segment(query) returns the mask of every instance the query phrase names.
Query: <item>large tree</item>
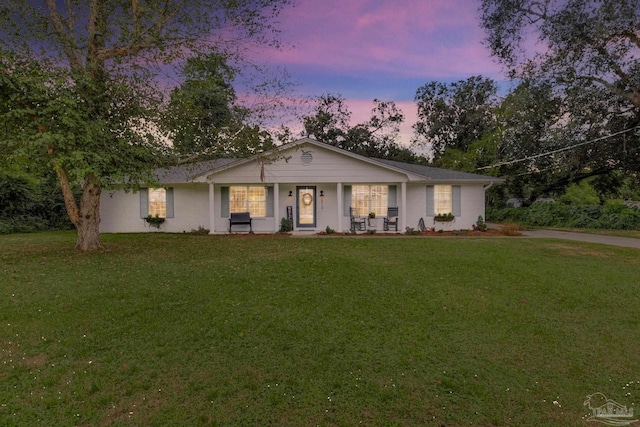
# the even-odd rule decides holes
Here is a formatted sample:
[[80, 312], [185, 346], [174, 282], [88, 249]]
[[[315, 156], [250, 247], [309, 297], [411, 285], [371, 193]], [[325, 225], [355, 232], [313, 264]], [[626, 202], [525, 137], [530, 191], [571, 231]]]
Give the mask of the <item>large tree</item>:
[[636, 0], [483, 0], [481, 21], [487, 32], [487, 42], [493, 55], [506, 66], [511, 76], [519, 79], [524, 78], [551, 85], [555, 93], [562, 98], [564, 113], [562, 120], [558, 122], [558, 137], [563, 139], [565, 147], [585, 143], [584, 147], [567, 154], [561, 161], [575, 162], [577, 171], [593, 173], [594, 168], [605, 173], [612, 168], [627, 171], [640, 171], [640, 133], [635, 129], [640, 123], [640, 3]]
[[[193, 56], [214, 52], [231, 56], [249, 43], [277, 43], [272, 19], [289, 0], [239, 0], [231, 2], [220, 0], [95, 0], [87, 1], [65, 0], [4, 0], [0, 6], [0, 120], [6, 125], [0, 137], [0, 149], [6, 162], [45, 161], [53, 168], [60, 182], [69, 218], [78, 231], [77, 248], [85, 251], [101, 246], [99, 231], [99, 204], [102, 188], [114, 182], [135, 186], [151, 178], [150, 173], [166, 149], [155, 126], [163, 89], [169, 80], [164, 80], [173, 65]], [[72, 182], [82, 183], [82, 195], [76, 200], [72, 190]]]
[[491, 79], [480, 76], [472, 76], [470, 78], [449, 84], [433, 81], [418, 88], [415, 97], [418, 110], [418, 119], [414, 126], [414, 145], [429, 149], [435, 162], [445, 155], [446, 150], [455, 150], [462, 152], [469, 150], [470, 146], [495, 130], [496, 126], [495, 110], [498, 103], [496, 83]]
[[394, 102], [382, 101], [375, 98], [370, 118], [364, 122], [351, 125], [351, 113], [344, 98], [340, 95], [332, 94], [324, 94], [316, 99], [312, 115], [303, 116], [304, 135], [312, 137], [324, 143], [331, 145], [368, 157], [374, 157], [409, 162], [421, 161], [419, 157], [408, 148], [402, 146], [396, 142], [400, 125], [404, 120], [404, 115]]
[[233, 82], [239, 70], [229, 64], [226, 57], [217, 53], [187, 59], [181, 71], [185, 81], [171, 92], [169, 104], [162, 117], [161, 126], [173, 143], [174, 151], [179, 162], [189, 161], [194, 158], [202, 159], [220, 157], [244, 157], [274, 148], [274, 143], [271, 133], [252, 123], [251, 116], [257, 112], [239, 104]]

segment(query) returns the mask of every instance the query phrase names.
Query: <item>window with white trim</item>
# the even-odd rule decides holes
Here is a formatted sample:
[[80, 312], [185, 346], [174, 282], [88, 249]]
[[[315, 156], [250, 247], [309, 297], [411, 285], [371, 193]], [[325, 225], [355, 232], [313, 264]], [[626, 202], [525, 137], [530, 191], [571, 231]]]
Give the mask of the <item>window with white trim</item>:
[[229, 207], [231, 213], [245, 212], [249, 212], [252, 217], [266, 217], [267, 193], [267, 189], [263, 186], [233, 186], [229, 188]]
[[149, 216], [155, 217], [166, 218], [167, 214], [167, 193], [166, 189], [162, 188], [148, 188], [148, 212]]
[[453, 212], [452, 185], [434, 185], [434, 210], [436, 215], [448, 214]]
[[370, 212], [374, 212], [378, 216], [386, 216], [387, 212], [389, 195], [389, 187], [386, 185], [353, 185], [351, 191], [351, 207], [358, 209], [358, 214], [361, 216], [367, 216]]

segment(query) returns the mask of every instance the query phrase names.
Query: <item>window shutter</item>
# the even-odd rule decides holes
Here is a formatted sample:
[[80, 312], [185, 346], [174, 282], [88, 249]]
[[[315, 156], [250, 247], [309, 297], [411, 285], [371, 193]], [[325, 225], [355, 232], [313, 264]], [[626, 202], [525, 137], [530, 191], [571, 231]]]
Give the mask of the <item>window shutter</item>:
[[350, 216], [350, 209], [352, 202], [352, 186], [350, 185], [346, 185], [344, 186], [343, 187], [343, 202], [344, 213], [343, 211], [344, 216]]
[[144, 189], [140, 189], [139, 193], [140, 197], [140, 217], [142, 218], [146, 218], [149, 214], [148, 188], [142, 188]]
[[166, 188], [166, 218], [174, 218], [174, 190], [171, 186], [170, 188]]
[[266, 196], [266, 217], [273, 217], [274, 215], [274, 194], [273, 187], [267, 187], [265, 188]]
[[397, 186], [395, 185], [392, 185], [388, 186], [388, 207], [397, 207]]
[[426, 215], [429, 216], [435, 216], [435, 213], [434, 186], [430, 186], [432, 185], [426, 187]]
[[226, 218], [228, 218], [230, 209], [229, 202], [229, 187], [221, 187], [221, 217]]
[[461, 211], [461, 186], [457, 185], [453, 185], [455, 186], [452, 186], [452, 212], [453, 216], [459, 216], [462, 214]]

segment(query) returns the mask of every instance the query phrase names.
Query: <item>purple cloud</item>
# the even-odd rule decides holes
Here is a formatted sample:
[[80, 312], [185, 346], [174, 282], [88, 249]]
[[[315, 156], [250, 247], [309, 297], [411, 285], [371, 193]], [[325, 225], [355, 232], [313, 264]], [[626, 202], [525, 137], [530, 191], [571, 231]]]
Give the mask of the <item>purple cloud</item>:
[[348, 2], [336, 0], [326, 0], [322, 2], [307, 2], [285, 10], [281, 16], [282, 38], [292, 46], [281, 51], [273, 50], [264, 50], [255, 54], [262, 60], [272, 63], [292, 66], [297, 69], [315, 68], [353, 76], [363, 73], [388, 73], [398, 77], [441, 79], [463, 78], [475, 74], [499, 75], [500, 69], [491, 59], [487, 49], [481, 44], [484, 34], [479, 25], [476, 2], [465, 0], [406, 0], [402, 2], [353, 0]]
[[406, 120], [401, 129], [400, 142], [408, 143], [412, 134], [411, 125], [415, 123], [416, 109], [413, 99], [417, 88], [432, 80], [452, 82], [480, 74], [498, 80], [504, 80], [500, 66], [493, 61], [488, 50], [482, 43], [484, 33], [479, 23], [479, 2], [471, 0], [404, 0], [400, 2], [393, 0], [333, 0], [313, 1], [299, 1], [297, 6], [285, 9], [280, 16], [278, 27], [282, 30], [281, 37], [285, 44], [284, 49], [262, 49], [251, 54], [255, 61], [286, 68], [296, 83], [301, 96], [317, 96], [323, 93], [335, 93], [344, 96], [352, 112], [353, 125], [369, 118], [374, 98], [395, 101], [405, 114]]

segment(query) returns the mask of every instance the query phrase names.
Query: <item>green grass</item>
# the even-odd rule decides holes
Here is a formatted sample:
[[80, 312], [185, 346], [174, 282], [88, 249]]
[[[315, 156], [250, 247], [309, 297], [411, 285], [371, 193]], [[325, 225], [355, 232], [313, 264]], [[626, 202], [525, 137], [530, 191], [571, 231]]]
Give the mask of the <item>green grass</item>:
[[625, 406], [640, 404], [640, 291], [640, 259], [638, 250], [571, 242], [520, 238], [418, 238], [333, 237], [306, 239], [257, 236], [207, 236], [152, 234], [103, 236], [104, 250], [80, 254], [73, 249], [75, 236], [69, 232], [0, 237], [0, 425], [90, 425], [353, 426], [357, 425], [426, 426], [583, 426], [589, 410], [582, 404], [588, 394], [599, 391]]
[[599, 229], [568, 228], [546, 227], [529, 227], [532, 228], [549, 229], [561, 231], [576, 232], [592, 234], [612, 236], [621, 237], [632, 238], [636, 238], [640, 239], [640, 230], [621, 230]]

